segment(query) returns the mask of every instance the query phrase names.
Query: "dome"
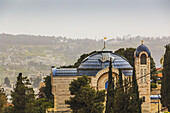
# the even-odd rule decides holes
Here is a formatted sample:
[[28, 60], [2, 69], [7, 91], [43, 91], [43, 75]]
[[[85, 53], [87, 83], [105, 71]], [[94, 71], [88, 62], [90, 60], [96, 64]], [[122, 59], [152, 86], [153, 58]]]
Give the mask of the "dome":
[[113, 68], [120, 69], [122, 69], [122, 73], [126, 76], [132, 76], [133, 72], [133, 68], [132, 67], [127, 60], [123, 57], [119, 55], [112, 52], [113, 51], [101, 50], [103, 51], [98, 51], [95, 53], [91, 55], [85, 59], [83, 61], [78, 68], [53, 68], [52, 70], [53, 76], [80, 76], [84, 75], [91, 76], [96, 76], [97, 73], [101, 70], [108, 67], [110, 62], [110, 57], [112, 60], [112, 62]]
[[139, 54], [142, 52], [146, 52], [148, 55], [149, 58], [151, 54], [149, 50], [146, 46], [142, 44], [143, 45], [138, 46], [138, 47], [135, 52], [136, 57], [139, 57]]
[[132, 69], [132, 68], [128, 61], [123, 57], [117, 54], [113, 53], [111, 52], [113, 51], [97, 51], [97, 52], [91, 55], [84, 60], [82, 60], [84, 61], [80, 64], [79, 69], [101, 69], [105, 68], [109, 66], [109, 61], [111, 57], [113, 61], [112, 60], [113, 64], [112, 63], [113, 67], [113, 68], [122, 69], [126, 68], [125, 69], [129, 68], [127, 69]]

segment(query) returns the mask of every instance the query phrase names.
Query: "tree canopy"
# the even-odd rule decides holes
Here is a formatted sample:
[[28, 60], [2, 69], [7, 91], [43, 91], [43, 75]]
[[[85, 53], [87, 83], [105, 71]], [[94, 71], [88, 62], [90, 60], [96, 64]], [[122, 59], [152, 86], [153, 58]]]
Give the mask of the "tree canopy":
[[163, 70], [163, 77], [161, 83], [161, 102], [163, 106], [167, 107], [169, 112], [170, 112], [170, 81], [169, 83], [170, 79], [170, 44], [169, 44], [165, 46], [166, 50], [165, 51], [164, 57]]
[[70, 94], [75, 96], [71, 97], [70, 98], [70, 99], [65, 101], [66, 105], [67, 103], [71, 109], [72, 109], [73, 113], [100, 113], [104, 110], [104, 106], [103, 103], [105, 100], [105, 93], [104, 89], [103, 91], [96, 91], [95, 89], [91, 88], [89, 84], [89, 80], [87, 76], [85, 76], [85, 75], [81, 77], [76, 80], [74, 80], [71, 82], [69, 90], [70, 90]]

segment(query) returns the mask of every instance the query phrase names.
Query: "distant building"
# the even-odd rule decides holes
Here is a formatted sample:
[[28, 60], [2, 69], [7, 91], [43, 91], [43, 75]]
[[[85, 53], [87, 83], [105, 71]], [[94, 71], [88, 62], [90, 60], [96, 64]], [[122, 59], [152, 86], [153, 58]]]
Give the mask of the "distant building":
[[[78, 68], [54, 68], [54, 66], [51, 70], [51, 74], [52, 92], [54, 96], [54, 111], [63, 112], [69, 112], [71, 111], [67, 106], [65, 103], [65, 100], [69, 99], [70, 95], [69, 89], [69, 85], [73, 79], [77, 79], [77, 78], [82, 76], [83, 75], [87, 75], [90, 79], [90, 85], [95, 89], [101, 90], [106, 89], [107, 89], [108, 79], [108, 75], [109, 67], [108, 69], [110, 57], [113, 61], [112, 66], [113, 64], [112, 72], [115, 82], [118, 79], [119, 73], [118, 69], [122, 69], [122, 74], [123, 79], [126, 79], [130, 81], [132, 80], [133, 68], [125, 58], [119, 55], [107, 50], [103, 49], [102, 51], [98, 51], [85, 59], [83, 61]], [[137, 48], [137, 49], [135, 53], [135, 64], [137, 79], [146, 74], [146, 73], [150, 73], [150, 57], [151, 53], [149, 51], [147, 47], [142, 44]], [[144, 99], [145, 99], [145, 101], [142, 105], [142, 112], [145, 113], [150, 113], [150, 75], [146, 75], [148, 76], [142, 78], [142, 79], [138, 80], [140, 97]]]

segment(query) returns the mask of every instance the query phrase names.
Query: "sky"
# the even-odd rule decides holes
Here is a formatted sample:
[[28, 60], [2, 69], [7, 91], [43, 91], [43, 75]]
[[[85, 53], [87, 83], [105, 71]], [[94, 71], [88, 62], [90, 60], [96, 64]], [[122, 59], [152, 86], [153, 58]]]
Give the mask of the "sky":
[[170, 36], [170, 0], [0, 0], [0, 33], [15, 34], [13, 35], [22, 34], [38, 35], [53, 36], [61, 36], [69, 38], [87, 38], [100, 39], [104, 37], [114, 38], [123, 36], [127, 35], [136, 36], [140, 35], [141, 36]]

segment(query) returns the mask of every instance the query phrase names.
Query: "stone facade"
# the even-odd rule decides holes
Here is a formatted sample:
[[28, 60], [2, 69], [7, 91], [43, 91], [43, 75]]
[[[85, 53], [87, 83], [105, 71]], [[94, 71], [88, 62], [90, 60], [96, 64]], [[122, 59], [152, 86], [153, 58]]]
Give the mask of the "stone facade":
[[[139, 88], [139, 97], [143, 99], [144, 102], [142, 104], [142, 113], [150, 113], [151, 111], [150, 96], [150, 73], [149, 75], [150, 71], [150, 58], [146, 52], [142, 52], [138, 55], [140, 56], [138, 57], [135, 56], [135, 64], [136, 76], [138, 80], [137, 80]], [[146, 55], [146, 64], [141, 64], [141, 55], [144, 54]], [[147, 76], [144, 76], [145, 75]]]
[[[52, 76], [52, 92], [54, 96], [54, 105], [55, 111], [61, 112], [65, 111], [66, 112], [71, 112], [71, 110], [67, 107], [69, 106], [65, 104], [65, 100], [68, 100], [71, 95], [70, 94], [69, 89], [69, 85], [73, 79], [76, 79], [81, 76], [77, 76], [71, 77], [69, 76]], [[108, 67], [98, 72], [95, 77], [93, 76], [89, 76], [87, 77], [91, 78], [91, 82], [90, 85], [94, 88], [100, 90], [104, 90], [105, 88], [105, 84], [107, 80], [108, 82], [108, 73], [109, 69]], [[114, 79], [115, 81], [115, 85], [118, 78], [118, 73], [119, 73], [118, 69], [116, 69], [112, 68], [112, 74], [115, 79]], [[122, 74], [122, 78], [125, 79], [126, 77], [129, 81], [129, 78], [132, 79], [131, 76], [127, 77]]]
[[[54, 96], [54, 111], [61, 112], [71, 112], [71, 111], [65, 103], [65, 100], [67, 100], [70, 98], [69, 85], [73, 80], [83, 75], [87, 75], [90, 79], [90, 84], [94, 89], [98, 90], [102, 90], [106, 89], [105, 85], [108, 80], [108, 75], [109, 67], [108, 69], [109, 64], [108, 61], [110, 58], [115, 61], [113, 61], [112, 76], [113, 74], [115, 85], [118, 79], [119, 70], [117, 69], [122, 69], [122, 77], [124, 81], [125, 77], [128, 81], [132, 81], [132, 79], [133, 69], [125, 58], [116, 54], [112, 53], [112, 51], [98, 51], [98, 52], [90, 56], [84, 60], [78, 68], [71, 69], [71, 68], [64, 69], [56, 68], [52, 68], [51, 74], [52, 92]], [[141, 99], [142, 97], [144, 101], [142, 105], [142, 113], [150, 113], [151, 111], [150, 98], [150, 73], [149, 76], [150, 70], [150, 53], [147, 47], [142, 44], [142, 45], [139, 46], [135, 52], [135, 67], [137, 80], [139, 87], [139, 95]], [[147, 75], [144, 77], [142, 76]]]

